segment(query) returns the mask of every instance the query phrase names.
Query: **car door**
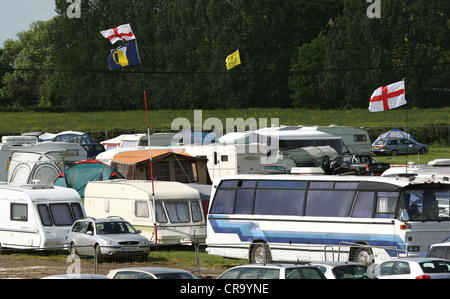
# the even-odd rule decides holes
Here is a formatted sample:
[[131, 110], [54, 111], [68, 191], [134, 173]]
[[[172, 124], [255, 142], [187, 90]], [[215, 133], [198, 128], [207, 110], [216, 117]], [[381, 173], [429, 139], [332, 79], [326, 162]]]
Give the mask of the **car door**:
[[75, 237], [74, 242], [77, 247], [77, 252], [81, 254], [84, 254], [93, 255], [94, 237], [94, 226], [92, 222], [90, 221], [83, 221], [82, 224], [81, 228], [79, 232]]
[[403, 279], [410, 278], [411, 274], [410, 264], [406, 261], [390, 261], [381, 264], [376, 274], [377, 278], [382, 279]]

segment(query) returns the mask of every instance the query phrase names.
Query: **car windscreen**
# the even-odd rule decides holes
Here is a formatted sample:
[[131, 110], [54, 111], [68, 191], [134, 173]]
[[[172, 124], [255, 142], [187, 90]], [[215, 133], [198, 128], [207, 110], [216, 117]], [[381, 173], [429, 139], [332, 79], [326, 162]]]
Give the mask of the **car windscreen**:
[[97, 230], [97, 234], [101, 235], [108, 234], [121, 234], [136, 233], [136, 229], [130, 224], [127, 222], [97, 222], [96, 225]]
[[367, 268], [366, 266], [362, 265], [345, 265], [347, 266], [342, 266], [333, 268], [332, 272], [334, 276], [338, 279], [357, 279], [366, 278]]
[[446, 273], [450, 272], [450, 261], [442, 260], [437, 260], [433, 261], [430, 261], [419, 263], [424, 273]]

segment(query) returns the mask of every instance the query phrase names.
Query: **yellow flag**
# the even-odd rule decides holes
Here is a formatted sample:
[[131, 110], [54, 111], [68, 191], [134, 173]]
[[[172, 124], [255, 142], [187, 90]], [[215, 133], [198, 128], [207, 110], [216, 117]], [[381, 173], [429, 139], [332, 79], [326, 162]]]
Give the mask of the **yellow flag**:
[[237, 50], [237, 51], [233, 53], [226, 58], [226, 66], [227, 70], [229, 70], [234, 67], [240, 64], [241, 64], [240, 56], [239, 54], [239, 50]]

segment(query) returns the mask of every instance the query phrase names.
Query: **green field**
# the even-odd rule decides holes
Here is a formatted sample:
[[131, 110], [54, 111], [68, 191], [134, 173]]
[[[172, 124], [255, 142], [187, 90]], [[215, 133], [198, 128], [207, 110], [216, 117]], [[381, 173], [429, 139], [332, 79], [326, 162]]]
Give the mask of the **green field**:
[[[249, 120], [254, 120], [258, 127], [274, 125], [303, 125], [310, 126], [317, 125], [324, 126], [333, 125], [363, 127], [367, 128], [372, 138], [390, 128], [408, 129], [419, 141], [430, 144], [430, 152], [424, 155], [413, 155], [393, 157], [377, 157], [379, 161], [395, 164], [403, 164], [407, 162], [424, 163], [439, 158], [450, 158], [450, 107], [439, 109], [417, 109], [403, 110], [399, 109], [376, 113], [371, 113], [366, 109], [344, 110], [322, 110], [259, 108], [222, 110], [204, 110], [200, 111], [188, 110], [167, 110], [149, 111], [149, 125], [151, 130], [170, 130], [175, 119], [182, 118], [186, 119], [185, 124], [190, 124], [191, 128], [181, 127], [175, 127], [176, 132], [182, 129], [194, 129], [194, 122], [202, 127], [208, 125], [208, 119], [215, 118], [221, 122], [224, 129], [227, 128], [227, 119], [231, 120], [231, 125], [236, 120], [241, 119], [249, 124]], [[55, 133], [67, 130], [74, 130], [88, 132], [98, 142], [123, 133], [138, 132], [142, 133], [146, 132], [147, 124], [146, 112], [142, 111], [79, 112], [61, 113], [17, 112], [0, 112], [0, 135], [14, 135], [30, 131], [51, 132]], [[429, 128], [437, 125], [442, 129], [431, 140], [440, 139], [437, 142], [426, 140], [434, 131], [430, 133], [422, 128]]]
[[[392, 110], [376, 113], [371, 113], [366, 109], [344, 110], [319, 110], [297, 109], [259, 108], [220, 110], [203, 110], [199, 121], [202, 125], [209, 118], [220, 118], [225, 128], [226, 118], [247, 120], [253, 118], [259, 123], [260, 118], [267, 119], [270, 126], [270, 118], [277, 119], [280, 125], [319, 125], [323, 126], [333, 124], [343, 126], [370, 127], [393, 127], [397, 128], [414, 127], [437, 125], [450, 125], [450, 107], [439, 109], [430, 109]], [[136, 130], [144, 132], [147, 127], [146, 112], [142, 111], [78, 112], [62, 113], [28, 112], [0, 112], [0, 132], [21, 132], [28, 131], [57, 132], [65, 130], [91, 131], [106, 130]], [[173, 121], [178, 118], [185, 118], [194, 124], [194, 110], [160, 110], [156, 111], [149, 111], [149, 125], [151, 130], [170, 129]]]

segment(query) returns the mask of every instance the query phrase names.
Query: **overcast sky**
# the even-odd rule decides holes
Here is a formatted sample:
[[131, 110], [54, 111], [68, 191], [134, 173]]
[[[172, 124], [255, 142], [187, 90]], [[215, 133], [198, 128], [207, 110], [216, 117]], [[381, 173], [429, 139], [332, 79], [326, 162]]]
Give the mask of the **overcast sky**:
[[0, 0], [0, 47], [2, 47], [5, 40], [9, 38], [17, 41], [17, 33], [30, 29], [30, 24], [35, 21], [40, 20], [48, 20], [54, 17], [56, 14], [54, 10], [55, 6], [54, 0]]

